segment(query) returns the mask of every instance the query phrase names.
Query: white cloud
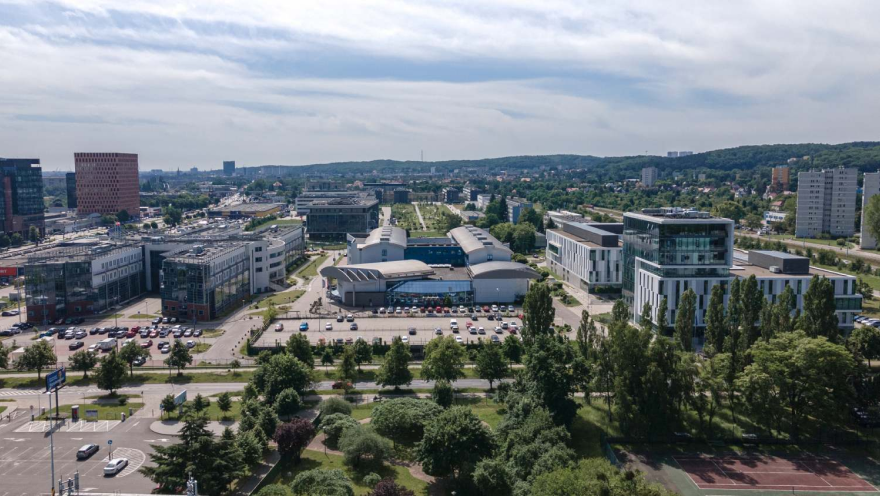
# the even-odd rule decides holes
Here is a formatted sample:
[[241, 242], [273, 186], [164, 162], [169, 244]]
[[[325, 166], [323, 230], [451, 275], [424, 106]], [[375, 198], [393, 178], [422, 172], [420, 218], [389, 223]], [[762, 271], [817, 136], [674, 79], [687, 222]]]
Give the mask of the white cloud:
[[[29, 14], [26, 21], [0, 28], [0, 155], [40, 156], [48, 167], [70, 167], [74, 150], [107, 149], [139, 151], [143, 167], [216, 167], [224, 157], [250, 164], [417, 157], [422, 148], [433, 159], [544, 153], [628, 154], [682, 148], [705, 149], [749, 143], [876, 139], [878, 100], [874, 93], [880, 78], [880, 34], [874, 27], [880, 18], [880, 4], [863, 0], [841, 4], [807, 1], [706, 2], [677, 1], [506, 1], [347, 1], [325, 2], [260, 1], [64, 0], [54, 5], [21, 1], [16, 7]], [[452, 73], [464, 67], [486, 68], [475, 79]], [[395, 65], [408, 68], [407, 74], [427, 74], [414, 80], [393, 70]], [[325, 61], [328, 75], [309, 73]], [[361, 60], [358, 70], [345, 66]]]

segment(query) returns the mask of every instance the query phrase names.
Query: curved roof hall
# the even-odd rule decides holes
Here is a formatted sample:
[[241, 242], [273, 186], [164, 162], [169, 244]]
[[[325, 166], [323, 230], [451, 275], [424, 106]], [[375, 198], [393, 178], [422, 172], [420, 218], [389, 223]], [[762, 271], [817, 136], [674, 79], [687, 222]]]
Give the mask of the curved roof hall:
[[363, 243], [358, 243], [358, 248], [362, 248], [371, 245], [378, 244], [382, 242], [386, 242], [397, 245], [405, 249], [407, 245], [407, 238], [406, 231], [401, 228], [390, 226], [384, 226], [373, 230], [365, 239]]
[[481, 249], [491, 248], [512, 254], [511, 250], [505, 246], [500, 241], [485, 230], [471, 225], [465, 225], [451, 230], [449, 234], [461, 247], [465, 253], [469, 255]]
[[323, 277], [329, 277], [352, 282], [382, 279], [386, 280], [419, 276], [426, 277], [435, 274], [434, 270], [423, 262], [416, 260], [402, 260], [404, 261], [383, 262], [352, 265], [328, 266], [323, 268], [319, 271]]
[[469, 266], [468, 271], [473, 279], [540, 279], [540, 274], [529, 266], [518, 262], [498, 261], [493, 261]]

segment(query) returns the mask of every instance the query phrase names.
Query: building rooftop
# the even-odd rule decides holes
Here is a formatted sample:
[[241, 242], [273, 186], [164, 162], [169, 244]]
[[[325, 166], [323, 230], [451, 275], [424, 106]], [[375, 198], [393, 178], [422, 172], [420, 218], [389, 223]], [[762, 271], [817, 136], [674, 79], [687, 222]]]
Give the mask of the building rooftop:
[[412, 238], [412, 237], [407, 239], [407, 246], [455, 246], [456, 244], [453, 239], [446, 237], [420, 237]]
[[808, 271], [792, 272], [773, 271], [769, 266], [765, 267], [759, 264], [749, 262], [755, 253], [793, 261], [808, 260], [807, 258], [788, 253], [773, 251], [754, 250], [750, 252], [736, 249], [734, 251], [733, 265], [730, 270], [730, 274], [744, 279], [754, 274], [757, 278], [773, 278], [780, 279], [807, 278], [816, 275], [827, 277], [856, 277], [850, 275], [812, 266], [808, 266]]
[[378, 200], [374, 198], [360, 197], [342, 197], [336, 198], [320, 199], [312, 202], [310, 208], [314, 209], [324, 207], [369, 207], [379, 204]]
[[362, 248], [371, 245], [378, 244], [384, 242], [397, 245], [405, 248], [407, 245], [407, 238], [406, 231], [401, 228], [390, 226], [384, 226], [373, 230], [364, 240], [363, 243], [358, 243], [358, 248]]
[[332, 266], [325, 267], [319, 271], [323, 277], [330, 277], [352, 281], [359, 281], [421, 276], [426, 277], [435, 274], [435, 270], [423, 262], [416, 260], [402, 260], [404, 261], [383, 262], [364, 264]]
[[[572, 233], [564, 231], [561, 229], [551, 229], [547, 231], [549, 231], [582, 244], [588, 246], [592, 248], [603, 248], [601, 244], [596, 243], [587, 239]], [[622, 246], [622, 241], [618, 241], [618, 246]]]
[[210, 210], [222, 212], [228, 211], [247, 212], [261, 212], [284, 206], [280, 203], [240, 203], [242, 204], [227, 205], [218, 207]]
[[217, 257], [227, 254], [228, 252], [236, 250], [244, 246], [244, 243], [234, 242], [218, 243], [208, 245], [195, 245], [172, 254], [166, 258], [166, 261], [170, 261], [186, 263], [208, 263]]
[[468, 266], [469, 275], [474, 279], [540, 279], [540, 274], [529, 266], [518, 262], [495, 261]]
[[624, 213], [624, 217], [647, 220], [652, 222], [661, 223], [679, 224], [688, 223], [695, 224], [716, 223], [720, 222], [727, 223], [734, 223], [731, 219], [716, 217], [707, 212], [699, 211], [695, 209], [676, 207], [663, 207], [661, 208], [650, 208], [642, 209], [641, 213], [628, 212]]
[[511, 253], [513, 252], [485, 230], [471, 225], [466, 225], [451, 230], [449, 234], [462, 248], [467, 255], [481, 249], [490, 248]]

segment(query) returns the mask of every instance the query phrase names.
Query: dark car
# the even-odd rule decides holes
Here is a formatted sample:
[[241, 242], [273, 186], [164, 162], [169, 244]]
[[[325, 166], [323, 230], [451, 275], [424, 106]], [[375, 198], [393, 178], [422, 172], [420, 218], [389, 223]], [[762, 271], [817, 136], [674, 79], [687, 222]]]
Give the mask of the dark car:
[[73, 324], [79, 325], [85, 322], [85, 319], [81, 317], [78, 317], [73, 319]]
[[84, 460], [89, 458], [93, 455], [99, 451], [99, 446], [96, 444], [90, 444], [82, 446], [77, 452], [76, 456], [78, 460]]
[[89, 334], [91, 335], [95, 335], [99, 334], [100, 330], [100, 328], [96, 328], [98, 327], [90, 329]]
[[73, 341], [69, 346], [69, 350], [76, 350], [83, 347], [85, 342], [81, 341]]
[[110, 330], [109, 328], [104, 327], [98, 329], [98, 334], [101, 335], [108, 334]]

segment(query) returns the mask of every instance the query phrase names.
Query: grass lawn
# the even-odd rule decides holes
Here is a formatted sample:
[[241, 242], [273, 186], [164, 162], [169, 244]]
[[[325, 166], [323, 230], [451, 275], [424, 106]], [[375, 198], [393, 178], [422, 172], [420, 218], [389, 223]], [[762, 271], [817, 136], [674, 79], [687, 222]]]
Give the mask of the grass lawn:
[[212, 401], [209, 407], [206, 411], [210, 419], [215, 420], [220, 420], [225, 418], [231, 420], [239, 420], [241, 411], [241, 401], [231, 401], [231, 410], [224, 414], [220, 409], [216, 401]]
[[503, 415], [499, 412], [503, 411], [503, 406], [491, 399], [471, 398], [456, 398], [453, 405], [460, 406], [468, 406], [474, 414], [489, 425], [494, 430], [503, 418]]
[[348, 246], [344, 243], [323, 243], [319, 242], [309, 241], [307, 245], [307, 249], [312, 250], [345, 250]]
[[351, 415], [354, 419], [359, 421], [367, 418], [371, 417], [372, 411], [374, 406], [376, 406], [376, 403], [365, 403], [363, 404], [353, 405], [352, 413]]
[[[85, 419], [85, 410], [98, 410], [98, 420], [120, 420], [122, 413], [128, 414], [130, 408], [136, 411], [143, 407], [143, 403], [130, 402], [124, 405], [98, 404], [93, 403], [87, 404], [80, 404], [80, 417]], [[59, 409], [60, 413], [70, 415], [72, 405], [61, 405]], [[48, 419], [47, 413], [38, 417], [39, 421]], [[52, 413], [56, 410], [53, 406]]]
[[129, 318], [136, 319], [153, 319], [157, 317], [157, 315], [149, 314], [144, 314], [138, 313], [136, 314], [130, 315]]
[[880, 277], [872, 274], [868, 274], [856, 273], [849, 270], [847, 265], [843, 270], [839, 269], [835, 266], [824, 265], [813, 262], [811, 265], [817, 267], [854, 276], [861, 279], [868, 284], [875, 290], [880, 290]]
[[[309, 450], [305, 450], [302, 455], [300, 462], [297, 464], [287, 458], [280, 461], [281, 469], [275, 471], [276, 477], [267, 483], [283, 484], [287, 487], [300, 472], [313, 469], [321, 469], [325, 470], [340, 469], [351, 479], [355, 495], [362, 496], [370, 493], [371, 489], [361, 483], [361, 478], [371, 472], [358, 473], [344, 465], [342, 457]], [[405, 467], [385, 465], [375, 471], [383, 478], [392, 478], [399, 484], [413, 491], [418, 495], [427, 494], [427, 483], [413, 477]]]
[[[210, 372], [189, 374], [185, 373], [180, 376], [176, 376], [176, 371], [172, 370], [171, 374], [163, 372], [159, 373], [152, 373], [136, 374], [132, 377], [126, 377], [122, 386], [136, 386], [142, 384], [161, 384], [216, 383], [230, 382], [237, 383], [245, 383], [253, 376], [253, 371], [223, 372]], [[39, 379], [32, 377], [12, 377], [0, 379], [0, 388], [37, 388], [45, 386], [45, 375]], [[69, 376], [66, 384], [70, 386], [90, 386], [95, 384], [91, 375], [84, 381], [78, 373], [73, 373]]]
[[325, 255], [321, 255], [313, 259], [298, 272], [294, 276], [306, 279], [318, 276], [318, 269], [323, 262], [330, 256], [326, 254]]
[[211, 346], [211, 344], [205, 343], [197, 343], [195, 347], [190, 350], [191, 353], [203, 353], [209, 350]]
[[863, 299], [863, 309], [861, 315], [876, 317], [880, 316], [880, 300], [876, 299], [868, 301]]
[[0, 406], [0, 414], [2, 414], [7, 408], [7, 406]]
[[276, 306], [295, 302], [306, 292], [303, 290], [292, 290], [274, 294], [271, 296], [262, 300], [256, 304], [257, 308], [267, 308], [270, 303], [274, 303]]
[[[357, 382], [373, 382], [375, 381], [378, 370], [374, 369], [366, 369], [357, 373]], [[336, 380], [337, 378], [335, 369], [328, 370], [316, 370], [318, 380], [328, 381]], [[471, 367], [467, 368], [464, 368], [465, 378], [478, 378], [478, 376], [475, 368]], [[414, 378], [419, 378], [421, 373], [421, 367], [410, 367], [410, 371], [412, 372]]]
[[446, 233], [441, 231], [427, 230], [428, 231], [422, 230], [417, 230], [415, 231], [411, 231], [411, 237], [416, 238], [428, 238], [445, 237]]
[[[762, 236], [762, 238], [773, 240], [787, 240], [799, 242], [804, 242], [812, 244], [817, 244], [821, 245], [838, 247], [837, 241], [833, 239], [799, 238], [793, 236], [788, 234], [780, 234], [778, 235], [770, 235]], [[852, 243], [846, 243], [853, 247]]]
[[215, 338], [220, 336], [225, 333], [225, 329], [202, 329], [202, 338]]

